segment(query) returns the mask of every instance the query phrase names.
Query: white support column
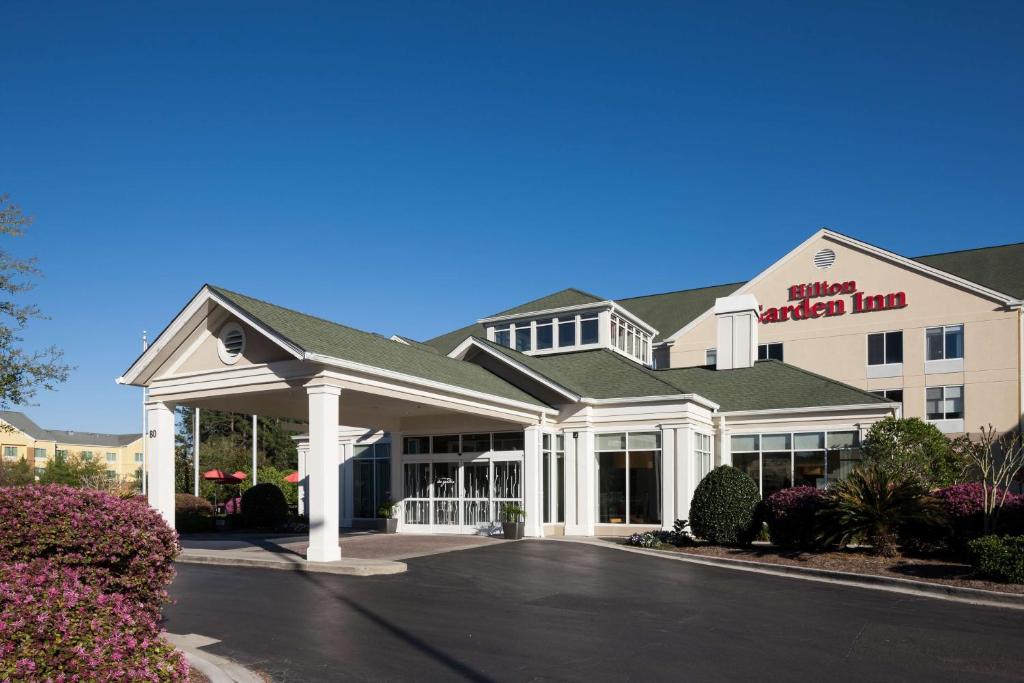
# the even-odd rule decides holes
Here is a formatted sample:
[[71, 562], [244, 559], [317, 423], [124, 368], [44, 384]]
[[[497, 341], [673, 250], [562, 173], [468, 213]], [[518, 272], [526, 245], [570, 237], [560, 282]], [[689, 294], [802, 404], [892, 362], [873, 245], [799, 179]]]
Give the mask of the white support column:
[[692, 433], [690, 429], [680, 427], [675, 430], [676, 463], [677, 517], [683, 519], [688, 519], [690, 506], [694, 489], [696, 485], [694, 474], [694, 465], [692, 451]]
[[257, 415], [253, 414], [252, 417], [252, 483], [254, 486], [258, 483], [257, 474], [258, 467], [257, 460]]
[[389, 431], [391, 440], [390, 453], [390, 494], [391, 500], [399, 503], [396, 513], [398, 518], [397, 531], [402, 532], [404, 524], [404, 496], [403, 487], [402, 454], [404, 447], [402, 432], [395, 429]]
[[194, 410], [193, 458], [194, 462], [194, 470], [193, 474], [194, 480], [194, 494], [197, 498], [200, 494], [200, 410], [197, 406]]
[[297, 490], [298, 504], [298, 512], [299, 516], [307, 514], [306, 503], [308, 499], [308, 472], [307, 465], [308, 443], [298, 447], [298, 473], [299, 481]]
[[175, 473], [174, 466], [174, 415], [173, 406], [163, 403], [152, 403], [147, 405], [148, 432], [146, 438], [149, 461], [149, 484], [147, 494], [149, 505], [158, 511], [172, 529], [175, 522], [174, 477]]
[[542, 521], [543, 517], [542, 508], [541, 445], [541, 427], [537, 426], [525, 427], [523, 489], [525, 516], [524, 535], [534, 537], [542, 537]]
[[663, 427], [661, 433], [662, 455], [662, 489], [661, 493], [662, 505], [662, 529], [671, 530], [677, 517], [676, 510], [676, 497], [675, 493], [676, 487], [675, 473], [677, 462], [675, 443], [675, 429], [670, 427]]
[[718, 442], [719, 445], [717, 454], [713, 454], [713, 467], [723, 465], [732, 465], [731, 448], [731, 437], [729, 429], [724, 416], [719, 416], [719, 420], [718, 433], [719, 437]]
[[565, 460], [563, 469], [565, 480], [562, 484], [564, 488], [565, 502], [564, 508], [565, 520], [565, 535], [573, 535], [578, 533], [577, 510], [577, 489], [576, 444], [571, 431], [562, 433]]
[[341, 556], [339, 545], [339, 514], [338, 437], [340, 388], [328, 385], [318, 385], [307, 388], [309, 409], [309, 450], [307, 455], [309, 543], [306, 557], [308, 561], [327, 562], [339, 560]]
[[583, 535], [593, 535], [594, 531], [596, 504], [596, 466], [594, 456], [594, 433], [591, 428], [577, 430], [576, 447], [577, 487], [577, 524], [576, 533]]

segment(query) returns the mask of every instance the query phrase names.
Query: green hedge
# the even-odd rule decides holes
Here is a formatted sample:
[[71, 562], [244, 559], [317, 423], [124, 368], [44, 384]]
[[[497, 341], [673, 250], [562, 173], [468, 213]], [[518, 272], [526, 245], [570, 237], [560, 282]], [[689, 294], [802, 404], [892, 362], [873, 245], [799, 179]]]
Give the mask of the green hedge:
[[991, 535], [974, 540], [968, 544], [973, 568], [978, 575], [992, 580], [1011, 583], [1024, 583], [1024, 536], [997, 536]]
[[288, 508], [286, 500], [280, 488], [270, 483], [262, 483], [248, 489], [242, 494], [241, 503], [241, 512], [244, 525], [248, 528], [273, 529], [282, 526], [287, 520]]
[[696, 487], [690, 509], [689, 522], [694, 535], [711, 543], [721, 545], [749, 545], [756, 537], [760, 527], [759, 508], [761, 499], [757, 484], [743, 471], [727, 465], [723, 465], [709, 472]]

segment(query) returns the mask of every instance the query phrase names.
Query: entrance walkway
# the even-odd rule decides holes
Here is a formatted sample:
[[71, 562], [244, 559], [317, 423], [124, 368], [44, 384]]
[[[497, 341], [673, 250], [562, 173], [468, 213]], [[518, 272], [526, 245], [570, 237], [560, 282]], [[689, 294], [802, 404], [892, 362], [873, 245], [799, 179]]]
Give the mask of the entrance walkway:
[[183, 551], [176, 561], [188, 564], [205, 564], [283, 569], [363, 576], [400, 573], [406, 571], [405, 559], [498, 544], [504, 540], [480, 536], [455, 536], [375, 533], [371, 532], [349, 532], [341, 535], [341, 561], [309, 563], [304, 559], [309, 540], [304, 536], [241, 533], [191, 534], [181, 536]]

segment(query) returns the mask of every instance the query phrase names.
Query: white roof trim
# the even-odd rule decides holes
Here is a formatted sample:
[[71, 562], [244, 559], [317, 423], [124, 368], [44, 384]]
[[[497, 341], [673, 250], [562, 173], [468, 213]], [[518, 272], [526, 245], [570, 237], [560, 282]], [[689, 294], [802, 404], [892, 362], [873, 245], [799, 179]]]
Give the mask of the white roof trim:
[[752, 416], [774, 414], [792, 414], [822, 412], [839, 412], [859, 410], [883, 409], [892, 410], [902, 405], [894, 402], [880, 402], [878, 403], [856, 404], [793, 408], [763, 409], [754, 410], [724, 411], [718, 414], [725, 417]]
[[126, 371], [115, 381], [120, 384], [133, 384], [150, 364], [154, 361], [170, 342], [200, 310], [205, 304], [211, 301], [223, 307], [233, 315], [258, 331], [297, 359], [303, 359], [303, 350], [265, 327], [240, 310], [222, 297], [213, 292], [208, 285], [204, 285], [199, 291]]
[[698, 394], [692, 393], [673, 394], [657, 396], [608, 398], [599, 399], [586, 397], [581, 398], [581, 402], [602, 405], [624, 403], [639, 403], [673, 401], [687, 401], [697, 403], [715, 411], [719, 409], [720, 405]]
[[478, 399], [482, 399], [542, 414], [557, 414], [557, 412], [549, 407], [537, 405], [465, 388], [377, 367], [340, 359], [317, 353], [306, 352], [303, 359], [323, 364], [376, 375], [389, 379], [399, 380], [436, 390], [441, 390]]
[[581, 399], [580, 395], [553, 381], [503, 353], [497, 351], [473, 337], [468, 337], [447, 355], [451, 358], [462, 360], [469, 349], [474, 347], [505, 363], [525, 375], [568, 399], [573, 402], [579, 402]]
[[[1019, 307], [1022, 302], [1014, 297], [996, 291], [892, 252], [830, 230], [823, 227], [753, 278], [733, 292], [732, 295], [745, 293], [770, 274], [787, 263], [799, 252], [815, 240], [822, 237], [868, 253], [877, 257], [959, 287], [999, 302], [1009, 307]], [[662, 343], [674, 341], [681, 337], [711, 315], [713, 311], [713, 306], [672, 335], [665, 338]]]

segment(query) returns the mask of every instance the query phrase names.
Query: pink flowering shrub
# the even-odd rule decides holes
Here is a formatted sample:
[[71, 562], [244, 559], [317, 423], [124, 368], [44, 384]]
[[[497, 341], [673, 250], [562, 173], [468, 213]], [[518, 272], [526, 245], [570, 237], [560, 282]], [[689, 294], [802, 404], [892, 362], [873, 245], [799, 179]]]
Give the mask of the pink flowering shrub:
[[55, 564], [79, 568], [79, 579], [105, 592], [119, 593], [156, 616], [167, 597], [165, 588], [175, 576], [172, 562], [179, 549], [176, 535], [156, 511], [133, 500], [123, 500], [104, 492], [79, 489], [61, 485], [31, 486], [0, 488], [0, 563], [24, 562], [43, 558]]
[[763, 514], [768, 527], [771, 540], [774, 544], [784, 547], [799, 548], [814, 548], [817, 544], [817, 533], [816, 518], [817, 512], [823, 508], [825, 499], [822, 491], [812, 486], [799, 486], [778, 491], [767, 497], [763, 503]]
[[[982, 536], [984, 532], [983, 509], [984, 491], [981, 483], [975, 482], [938, 489], [933, 493], [934, 497], [941, 501], [949, 516], [953, 545], [958, 547], [963, 546], [970, 540]], [[1017, 529], [1024, 514], [1024, 496], [1011, 493], [1007, 496], [1000, 515], [998, 532], [1013, 533], [1024, 533], [1024, 529]], [[1004, 491], [999, 490], [1000, 497]]]
[[159, 638], [160, 632], [155, 616], [122, 595], [102, 593], [96, 586], [82, 582], [83, 570], [39, 560], [32, 563], [0, 564], [0, 681], [133, 681], [188, 682], [189, 668], [181, 653]]

